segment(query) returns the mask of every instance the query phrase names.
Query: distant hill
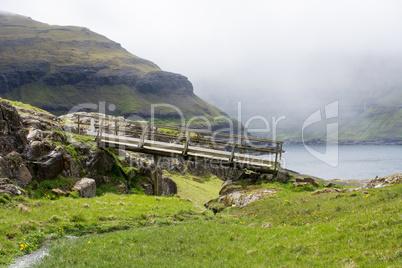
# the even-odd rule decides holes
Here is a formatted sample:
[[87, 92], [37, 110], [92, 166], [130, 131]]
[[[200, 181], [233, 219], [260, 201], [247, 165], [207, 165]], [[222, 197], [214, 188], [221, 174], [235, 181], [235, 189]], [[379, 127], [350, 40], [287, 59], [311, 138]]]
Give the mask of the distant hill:
[[[394, 86], [384, 85], [366, 91], [351, 90], [348, 92], [337, 92], [338, 96], [331, 99], [337, 100], [339, 104], [337, 117], [332, 119], [326, 120], [324, 111], [321, 109], [322, 121], [313, 124], [305, 128], [304, 137], [305, 142], [315, 144], [324, 144], [327, 140], [334, 141], [338, 135], [339, 144], [402, 144], [402, 82], [400, 86]], [[278, 130], [278, 138], [293, 143], [302, 143], [302, 129], [304, 121], [313, 113], [313, 109], [308, 112], [300, 111], [291, 113], [288, 117], [294, 120], [284, 121]], [[327, 123], [338, 123], [338, 133], [329, 133], [327, 137]], [[331, 103], [330, 98], [321, 103], [326, 104]]]
[[[113, 114], [126, 116], [138, 115], [146, 118], [150, 116], [151, 104], [167, 103], [178, 107], [186, 117], [195, 116], [204, 116], [210, 119], [217, 116], [226, 115], [220, 110], [194, 95], [192, 83], [185, 77], [181, 75], [163, 71], [154, 63], [131, 54], [118, 44], [101, 35], [82, 27], [48, 25], [23, 16], [0, 13], [0, 96], [5, 98], [24, 102], [44, 109], [57, 115], [66, 113], [77, 104], [105, 102], [116, 106], [115, 111], [106, 111]], [[156, 109], [159, 118], [170, 120], [178, 117], [177, 112], [170, 108]]]

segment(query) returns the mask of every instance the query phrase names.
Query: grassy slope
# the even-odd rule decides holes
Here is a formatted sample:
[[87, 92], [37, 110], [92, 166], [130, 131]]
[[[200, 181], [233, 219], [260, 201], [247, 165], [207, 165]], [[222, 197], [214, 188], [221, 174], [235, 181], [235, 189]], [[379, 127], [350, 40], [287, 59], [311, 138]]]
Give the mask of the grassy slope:
[[[161, 69], [153, 63], [133, 55], [116, 43], [103, 36], [82, 27], [48, 25], [22, 16], [0, 17], [0, 65], [17, 64], [22, 67], [29, 62], [46, 61], [51, 62], [51, 72], [55, 72], [58, 66], [75, 65], [108, 66], [100, 72], [112, 75], [120, 75], [117, 71], [129, 68], [133, 75], [141, 76], [151, 71], [157, 71]], [[210, 121], [214, 117], [222, 115], [222, 111], [194, 95], [187, 95], [169, 94], [164, 96], [140, 93], [136, 88], [123, 85], [106, 85], [91, 89], [79, 89], [72, 85], [48, 86], [40, 82], [26, 84], [2, 96], [8, 99], [17, 100], [40, 107], [49, 104], [57, 105], [62, 110], [51, 111], [58, 114], [65, 113], [79, 103], [106, 101], [116, 105], [115, 114], [124, 115], [136, 113], [143, 114], [149, 114], [151, 104], [168, 103], [177, 107], [187, 116], [206, 116]], [[177, 113], [173, 110], [164, 108], [157, 111], [164, 113]]]
[[[276, 267], [285, 265], [289, 267], [323, 266], [340, 267], [399, 267], [402, 263], [402, 246], [400, 242], [402, 238], [402, 185], [354, 193], [312, 195], [308, 192], [294, 192], [290, 186], [277, 184], [267, 184], [266, 187], [280, 187], [285, 189], [269, 198], [255, 202], [244, 208], [230, 208], [213, 217], [208, 213], [195, 213], [195, 208], [192, 203], [175, 198], [157, 198], [150, 196], [121, 196], [109, 194], [91, 199], [63, 199], [56, 201], [42, 200], [30, 201], [23, 204], [32, 211], [26, 213], [17, 208], [16, 204], [1, 208], [3, 231], [22, 232], [11, 241], [7, 241], [14, 249], [14, 253], [18, 251], [21, 239], [28, 236], [39, 225], [45, 232], [57, 234], [59, 227], [63, 228], [63, 234], [90, 234], [77, 239], [60, 239], [52, 243], [50, 255], [40, 267], [85, 267], [89, 265], [104, 267], [160, 266], [169, 267], [231, 267], [240, 266], [263, 267]], [[201, 183], [197, 185], [189, 184], [187, 195], [206, 184]], [[131, 229], [107, 234], [92, 234], [127, 228]], [[55, 221], [50, 218], [56, 214], [61, 220]]]
[[214, 176], [199, 177], [186, 174], [181, 174], [177, 172], [168, 172], [164, 171], [165, 175], [175, 181], [178, 187], [178, 194], [181, 198], [189, 200], [202, 209], [204, 204], [211, 200], [219, 197], [219, 190], [223, 182], [218, 177]]

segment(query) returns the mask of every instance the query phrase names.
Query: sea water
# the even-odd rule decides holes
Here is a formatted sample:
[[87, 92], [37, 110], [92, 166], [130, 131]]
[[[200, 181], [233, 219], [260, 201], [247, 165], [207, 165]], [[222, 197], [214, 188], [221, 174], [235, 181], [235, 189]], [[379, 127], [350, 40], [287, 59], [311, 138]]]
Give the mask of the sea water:
[[323, 145], [310, 146], [311, 150], [317, 151], [315, 158], [303, 145], [284, 145], [283, 149], [286, 151], [283, 155], [283, 166], [288, 169], [296, 171], [300, 173], [319, 177], [327, 180], [332, 179], [354, 179], [358, 180], [369, 179], [373, 179], [377, 176], [381, 177], [391, 175], [397, 173], [402, 173], [402, 145], [338, 145], [338, 150], [332, 150], [331, 153], [337, 152], [335, 162], [332, 154], [332, 161], [328, 165], [320, 154], [325, 154], [327, 147]]

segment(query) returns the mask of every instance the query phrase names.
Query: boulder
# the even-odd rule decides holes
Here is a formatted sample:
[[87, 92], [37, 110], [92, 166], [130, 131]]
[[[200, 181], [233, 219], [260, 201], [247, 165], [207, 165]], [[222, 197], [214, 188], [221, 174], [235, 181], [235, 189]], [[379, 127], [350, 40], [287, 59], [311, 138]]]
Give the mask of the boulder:
[[290, 179], [290, 175], [289, 172], [284, 171], [280, 170], [279, 169], [276, 180], [279, 182], [283, 183], [287, 183]]
[[33, 175], [35, 179], [39, 181], [48, 180], [52, 180], [57, 178], [59, 174], [61, 174], [64, 168], [63, 155], [60, 153], [56, 151], [52, 151], [47, 155], [39, 159], [37, 160], [39, 161], [30, 162], [30, 168]]
[[293, 181], [292, 186], [296, 188], [299, 187], [304, 187], [308, 185], [310, 183], [306, 182], [294, 182]]
[[61, 189], [57, 188], [50, 190], [57, 195], [60, 196], [66, 196], [67, 194], [67, 192], [66, 192]]
[[111, 170], [113, 166], [114, 162], [114, 160], [103, 150], [99, 150], [101, 151], [91, 151], [91, 158], [87, 164], [88, 167], [91, 172], [96, 173], [102, 176], [107, 175]]
[[72, 189], [76, 189], [78, 193], [81, 197], [90, 198], [95, 196], [96, 194], [96, 183], [94, 179], [88, 178], [82, 178], [82, 179], [75, 183], [75, 184]]
[[27, 139], [31, 141], [39, 141], [43, 139], [44, 137], [44, 135], [42, 131], [38, 129], [33, 129], [31, 128], [27, 136]]
[[160, 182], [159, 194], [164, 196], [167, 195], [172, 195], [177, 194], [177, 185], [174, 181], [169, 178], [162, 175], [162, 179], [161, 177]]
[[306, 178], [298, 177], [297, 179], [296, 177], [296, 182], [304, 182], [309, 183], [316, 187], [320, 186], [319, 185], [314, 179], [307, 177]]
[[22, 153], [26, 147], [27, 141], [25, 134], [25, 130], [22, 124], [22, 120], [18, 113], [16, 109], [8, 103], [4, 101], [0, 101], [0, 155], [6, 155], [11, 152], [15, 151], [19, 153]]
[[4, 194], [8, 194], [11, 196], [21, 195], [23, 192], [20, 190], [19, 190], [17, 186], [11, 183], [11, 181], [7, 178], [0, 178], [0, 195]]
[[13, 180], [17, 182], [19, 186], [24, 187], [28, 185], [28, 184], [32, 182], [32, 176], [30, 172], [27, 167], [26, 167], [22, 158], [20, 154], [16, 152], [10, 152], [5, 158], [7, 161], [6, 165], [8, 165], [8, 176]]
[[40, 157], [47, 154], [53, 149], [51, 144], [47, 141], [42, 141], [34, 140], [36, 141], [32, 141], [30, 145], [32, 156], [34, 158]]

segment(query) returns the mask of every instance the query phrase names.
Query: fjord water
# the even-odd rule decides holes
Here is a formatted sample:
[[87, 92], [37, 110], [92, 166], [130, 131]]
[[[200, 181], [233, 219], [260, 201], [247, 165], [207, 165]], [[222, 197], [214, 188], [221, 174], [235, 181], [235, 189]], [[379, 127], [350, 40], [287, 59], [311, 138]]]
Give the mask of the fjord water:
[[[284, 162], [283, 164], [285, 168], [296, 171], [300, 173], [319, 177], [325, 179], [353, 179], [358, 180], [369, 179], [373, 179], [377, 176], [382, 177], [402, 172], [402, 145], [340, 145], [338, 147], [338, 165], [333, 167], [321, 161], [308, 152], [303, 145], [288, 145], [283, 148], [286, 152], [283, 155]], [[316, 145], [309, 147], [324, 154], [326, 149], [325, 145]]]

